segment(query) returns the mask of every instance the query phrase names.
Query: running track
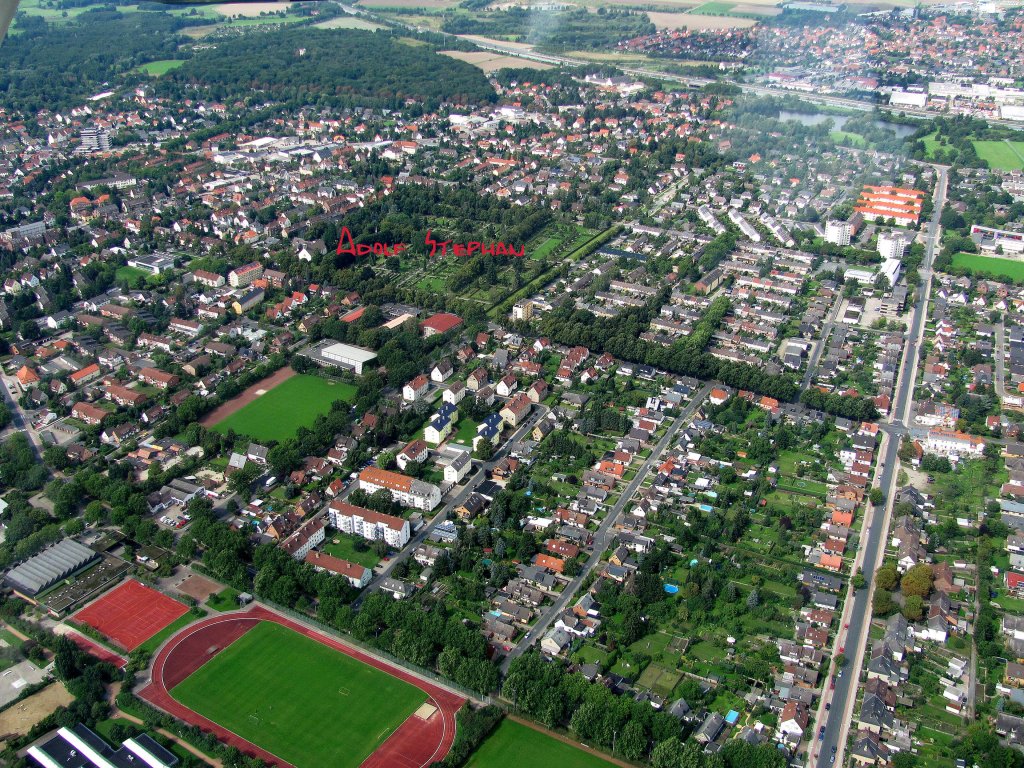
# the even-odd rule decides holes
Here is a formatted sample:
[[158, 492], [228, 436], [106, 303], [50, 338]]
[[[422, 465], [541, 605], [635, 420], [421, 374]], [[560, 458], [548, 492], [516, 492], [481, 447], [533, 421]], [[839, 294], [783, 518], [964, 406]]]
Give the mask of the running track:
[[411, 716], [394, 731], [377, 750], [364, 760], [359, 768], [425, 768], [448, 753], [455, 736], [455, 714], [464, 703], [464, 699], [440, 687], [425, 681], [400, 668], [389, 664], [258, 605], [254, 605], [247, 610], [214, 616], [191, 625], [172, 637], [157, 653], [153, 660], [151, 682], [138, 693], [142, 699], [177, 718], [211, 732], [223, 741], [272, 765], [291, 768], [288, 763], [202, 716], [173, 699], [169, 691], [194, 672], [215, 654], [228, 646], [261, 621], [273, 621], [421, 689], [438, 709], [427, 721]]

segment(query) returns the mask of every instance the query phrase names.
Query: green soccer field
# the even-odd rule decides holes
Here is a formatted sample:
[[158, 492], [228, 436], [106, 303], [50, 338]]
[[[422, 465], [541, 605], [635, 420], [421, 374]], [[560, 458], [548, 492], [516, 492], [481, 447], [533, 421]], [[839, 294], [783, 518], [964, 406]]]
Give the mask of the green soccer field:
[[342, 382], [332, 382], [318, 376], [300, 374], [287, 379], [238, 411], [219, 422], [213, 428], [224, 434], [230, 429], [259, 441], [284, 440], [293, 436], [299, 426], [311, 427], [317, 416], [328, 412], [333, 402], [339, 399], [349, 403], [355, 398], [356, 386]]
[[1013, 280], [1024, 279], [1024, 262], [1005, 258], [991, 257], [960, 252], [952, 255], [952, 263], [954, 267], [965, 267], [978, 274], [983, 274], [995, 277], [1007, 277]]
[[467, 764], [467, 768], [507, 768], [510, 763], [535, 768], [612, 768], [612, 763], [506, 718], [494, 732], [472, 756]]
[[356, 768], [426, 700], [426, 694], [414, 686], [323, 645], [288, 628], [272, 622], [260, 623], [170, 691], [174, 699], [241, 737], [300, 768]]
[[973, 141], [975, 150], [980, 158], [987, 161], [992, 168], [1003, 170], [1013, 170], [1024, 169], [1024, 141]]

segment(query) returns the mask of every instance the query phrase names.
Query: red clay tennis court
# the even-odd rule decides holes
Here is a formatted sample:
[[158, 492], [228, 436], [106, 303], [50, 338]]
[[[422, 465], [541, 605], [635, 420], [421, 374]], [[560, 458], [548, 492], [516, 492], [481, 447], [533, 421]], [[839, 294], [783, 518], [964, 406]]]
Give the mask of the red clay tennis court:
[[133, 650], [188, 611], [187, 606], [133, 580], [128, 580], [74, 615], [75, 620], [91, 626], [128, 651]]

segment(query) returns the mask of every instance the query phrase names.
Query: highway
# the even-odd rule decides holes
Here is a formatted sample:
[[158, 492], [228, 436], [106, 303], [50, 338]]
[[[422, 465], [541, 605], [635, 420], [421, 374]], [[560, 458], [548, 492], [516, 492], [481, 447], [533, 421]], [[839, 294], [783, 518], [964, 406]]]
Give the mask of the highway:
[[513, 660], [525, 652], [527, 648], [543, 636], [547, 630], [563, 612], [579, 590], [586, 577], [600, 562], [613, 537], [613, 526], [655, 463], [669, 445], [682, 425], [689, 423], [693, 414], [705, 400], [714, 385], [709, 383], [696, 393], [688, 405], [675, 420], [654, 448], [633, 479], [621, 494], [618, 500], [605, 517], [594, 536], [591, 554], [581, 572], [569, 582], [553, 603], [529, 631], [524, 635], [502, 663], [502, 673], [506, 674]]
[[[866, 588], [854, 591], [851, 585], [844, 608], [842, 621], [850, 626], [844, 638], [842, 627], [837, 633], [836, 645], [843, 644], [850, 659], [841, 678], [837, 678], [835, 690], [830, 691], [826, 680], [823, 699], [831, 702], [830, 711], [826, 713], [822, 707], [813, 728], [809, 765], [824, 768], [835, 763], [841, 765], [856, 702], [861, 667], [865, 654], [870, 622], [870, 609], [873, 584], [871, 577], [881, 561], [896, 490], [897, 456], [902, 425], [910, 410], [932, 279], [931, 268], [939, 241], [939, 219], [944, 205], [947, 183], [947, 167], [937, 167], [938, 176], [924, 262], [920, 271], [921, 280], [904, 351], [898, 386], [889, 423], [885, 425], [876, 480], [886, 496], [885, 507], [872, 509], [867, 515], [857, 555], [861, 564], [861, 570], [869, 582]], [[824, 739], [819, 741], [817, 735], [822, 719], [826, 718]], [[837, 751], [833, 762], [831, 749], [834, 745]]]

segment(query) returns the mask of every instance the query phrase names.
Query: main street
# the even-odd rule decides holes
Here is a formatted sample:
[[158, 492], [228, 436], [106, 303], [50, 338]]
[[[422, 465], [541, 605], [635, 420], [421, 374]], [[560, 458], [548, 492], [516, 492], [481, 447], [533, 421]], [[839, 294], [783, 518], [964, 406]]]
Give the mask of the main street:
[[[886, 432], [880, 452], [877, 480], [886, 497], [886, 504], [869, 512], [862, 532], [858, 554], [862, 571], [869, 582], [865, 589], [848, 591], [842, 622], [850, 626], [844, 638], [842, 626], [837, 634], [837, 646], [842, 643], [851, 657], [841, 677], [836, 678], [835, 689], [830, 691], [826, 681], [824, 695], [832, 702], [829, 713], [819, 708], [819, 718], [813, 726], [810, 765], [824, 768], [834, 763], [842, 764], [859, 685], [860, 672], [868, 638], [873, 583], [871, 577], [881, 561], [895, 493], [900, 429], [910, 411], [932, 280], [932, 265], [939, 240], [939, 221], [945, 200], [948, 168], [937, 166], [938, 176], [924, 262], [920, 271], [920, 281], [889, 424], [883, 426]], [[816, 740], [822, 717], [826, 718], [824, 740]], [[832, 746], [836, 747], [835, 760], [830, 759]], [[815, 760], [815, 748], [820, 748]]]
[[613, 536], [613, 526], [651, 469], [671, 442], [682, 425], [687, 424], [710, 392], [713, 385], [709, 382], [699, 390], [661, 438], [629, 484], [623, 491], [600, 525], [594, 537], [591, 554], [581, 572], [571, 580], [532, 628], [524, 635], [502, 663], [502, 674], [507, 672], [512, 661], [523, 653], [532, 644], [542, 637], [547, 630], [562, 613], [579, 590], [587, 576], [599, 563]]

